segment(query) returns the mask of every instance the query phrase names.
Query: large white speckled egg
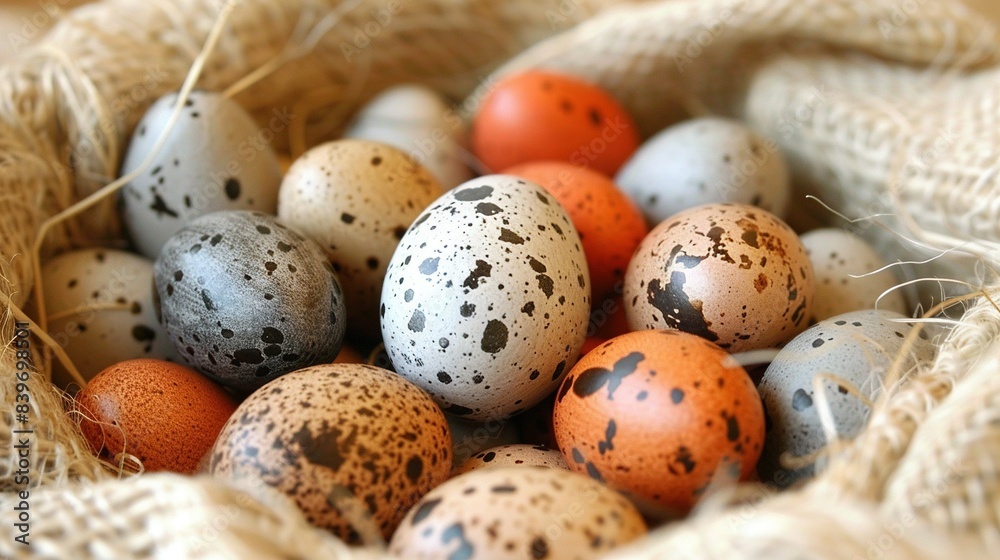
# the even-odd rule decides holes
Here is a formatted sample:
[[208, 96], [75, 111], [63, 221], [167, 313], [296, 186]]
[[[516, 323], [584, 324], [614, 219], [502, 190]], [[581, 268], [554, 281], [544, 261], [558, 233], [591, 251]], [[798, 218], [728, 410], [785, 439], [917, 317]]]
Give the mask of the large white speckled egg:
[[271, 382], [254, 392], [236, 410], [214, 444], [209, 469], [214, 476], [239, 482], [255, 480], [276, 488], [293, 499], [313, 525], [326, 529], [351, 543], [361, 539], [350, 521], [371, 516], [383, 536], [388, 539], [410, 506], [429, 490], [447, 479], [451, 469], [451, 438], [443, 413], [423, 391], [392, 372], [361, 364], [325, 364], [292, 372]]
[[[819, 405], [814, 387], [814, 377], [823, 374], [835, 376], [836, 380], [822, 380], [822, 386], [839, 437], [846, 439], [856, 436], [866, 424], [870, 411], [860, 398], [850, 392], [845, 384], [853, 385], [864, 397], [875, 400], [883, 390], [883, 380], [903, 346], [913, 326], [893, 319], [903, 319], [903, 315], [886, 311], [862, 310], [835, 316], [812, 326], [785, 346], [768, 367], [758, 388], [764, 402], [768, 423], [764, 449], [758, 467], [761, 478], [784, 487], [811, 477], [815, 471], [813, 466], [792, 470], [784, 469], [779, 462], [781, 454], [787, 452], [796, 457], [803, 457], [822, 449], [827, 442], [817, 409]], [[933, 358], [934, 346], [923, 336], [916, 339], [901, 363], [901, 372], [905, 372], [916, 363]]]
[[453, 478], [428, 493], [407, 514], [390, 542], [389, 553], [402, 558], [452, 560], [459, 557], [468, 560], [489, 559], [597, 559], [611, 550], [645, 535], [647, 527], [640, 513], [630, 501], [615, 491], [583, 475], [562, 469], [535, 466], [478, 469]]
[[471, 180], [441, 197], [417, 219], [406, 233], [390, 263], [383, 288], [381, 312], [385, 346], [396, 371], [428, 391], [447, 412], [472, 420], [498, 419], [528, 409], [553, 391], [577, 358], [587, 331], [590, 302], [588, 271], [578, 234], [564, 209], [540, 186], [512, 176], [493, 175]]
[[[813, 265], [816, 279], [816, 291], [813, 309], [813, 323], [848, 312], [875, 308], [877, 299], [879, 309], [904, 314], [909, 314], [903, 292], [899, 290], [888, 291], [899, 283], [890, 268], [876, 274], [856, 278], [851, 276], [866, 275], [881, 269], [887, 264], [874, 248], [859, 236], [840, 228], [826, 228], [810, 231], [800, 237]], [[884, 292], [885, 296], [878, 300]]]
[[716, 117], [704, 117], [683, 122], [662, 131], [645, 142], [618, 173], [614, 180], [638, 205], [652, 226], [681, 211], [703, 204], [729, 202], [757, 206], [783, 217], [791, 193], [788, 167], [776, 142], [760, 136], [738, 121]]
[[[153, 289], [153, 262], [136, 254], [113, 249], [96, 248], [77, 250], [62, 254], [46, 262], [42, 271], [49, 334], [62, 346], [83, 378], [87, 381], [107, 367], [130, 359], [151, 358], [181, 361], [168, 335], [158, 322]], [[53, 370], [53, 383], [62, 388], [69, 388], [74, 382], [59, 362], [55, 360]]]
[[368, 342], [379, 337], [379, 304], [382, 285], [388, 263], [404, 232], [423, 210], [445, 191], [429, 172], [400, 150], [374, 142], [350, 139], [331, 142], [315, 147], [296, 160], [281, 185], [278, 209], [279, 219], [317, 241], [325, 251], [344, 288], [348, 315], [348, 336]]
[[708, 204], [684, 211], [661, 223], [641, 243], [626, 272], [624, 291], [625, 311], [631, 330], [678, 329], [703, 337], [732, 353], [777, 346], [791, 339], [807, 327], [814, 296], [814, 274], [807, 254], [795, 232], [773, 214], [752, 206], [733, 204]]
[[[156, 258], [167, 239], [196, 217], [220, 210], [254, 210], [272, 214], [276, 211], [278, 190], [282, 175], [279, 160], [252, 117], [237, 103], [215, 92], [193, 91], [161, 150], [143, 173], [123, 187], [121, 195], [122, 215], [136, 249], [151, 260]], [[148, 156], [166, 126], [177, 101], [177, 93], [163, 96], [149, 108], [137, 126], [129, 145], [122, 169], [122, 176], [138, 168]]]
[[168, 240], [155, 264], [155, 281], [163, 323], [184, 362], [222, 384], [244, 392], [252, 391], [278, 376], [308, 366], [332, 361], [341, 347], [345, 329], [344, 297], [336, 277], [319, 245], [268, 215], [247, 211], [219, 211], [194, 220]]
[[424, 86], [415, 84], [406, 84], [387, 89], [371, 100], [362, 108], [343, 136], [379, 142], [401, 149], [429, 170], [447, 190], [473, 178], [472, 172], [463, 162], [466, 140], [465, 121], [452, 110], [447, 102], [439, 93]]

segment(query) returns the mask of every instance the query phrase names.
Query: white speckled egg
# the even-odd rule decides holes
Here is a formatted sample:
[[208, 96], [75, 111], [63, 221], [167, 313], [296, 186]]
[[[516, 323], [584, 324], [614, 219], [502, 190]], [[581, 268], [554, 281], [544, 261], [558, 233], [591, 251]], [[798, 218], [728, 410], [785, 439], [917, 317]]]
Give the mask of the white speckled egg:
[[403, 150], [431, 172], [446, 189], [450, 189], [472, 178], [472, 173], [462, 160], [466, 138], [465, 122], [449, 106], [445, 99], [435, 91], [420, 85], [401, 85], [386, 90], [368, 102], [361, 110], [343, 137], [362, 139], [383, 143]]
[[639, 205], [650, 225], [655, 225], [679, 212], [702, 204], [728, 202], [754, 205], [780, 216], [784, 215], [790, 195], [789, 171], [777, 143], [758, 135], [738, 121], [715, 117], [707, 117], [685, 121], [662, 131], [645, 142], [615, 177], [615, 182]]
[[[84, 379], [88, 380], [107, 367], [126, 360], [141, 358], [154, 358], [180, 361], [168, 335], [158, 322], [153, 289], [153, 262], [138, 255], [119, 250], [99, 248], [77, 250], [60, 255], [46, 262], [42, 271], [49, 334], [62, 346]], [[73, 382], [67, 373], [56, 360], [53, 369], [53, 383], [65, 389]]]
[[168, 240], [155, 264], [155, 280], [163, 323], [184, 362], [226, 386], [248, 392], [285, 373], [311, 365], [332, 361], [341, 347], [345, 329], [344, 298], [336, 275], [317, 244], [277, 221], [273, 216], [245, 211], [220, 211], [194, 220]]
[[422, 495], [448, 478], [451, 467], [451, 437], [442, 412], [424, 392], [394, 373], [363, 364], [325, 364], [292, 372], [271, 382], [249, 396], [236, 410], [214, 444], [209, 469], [214, 476], [235, 481], [258, 480], [290, 496], [313, 525], [327, 529], [348, 542], [359, 542], [360, 536], [351, 525], [350, 510], [372, 518], [383, 536], [388, 539], [406, 512]]
[[677, 329], [700, 336], [731, 352], [738, 352], [772, 347], [785, 343], [807, 327], [813, 301], [814, 279], [811, 263], [797, 235], [782, 221], [768, 212], [748, 205], [726, 204], [708, 204], [684, 211], [661, 223], [641, 243], [626, 272], [624, 294], [626, 316], [631, 330]]
[[[254, 210], [272, 214], [276, 211], [278, 190], [283, 175], [278, 159], [251, 116], [237, 103], [215, 92], [195, 91], [190, 96], [166, 142], [146, 171], [123, 187], [121, 195], [122, 213], [133, 243], [139, 252], [154, 260], [167, 239], [194, 218], [219, 210]], [[177, 97], [176, 93], [164, 96], [151, 106], [138, 124], [129, 145], [122, 169], [123, 176], [137, 168], [148, 156], [171, 116]]]
[[280, 189], [278, 213], [279, 219], [317, 241], [324, 249], [344, 288], [347, 305], [349, 336], [360, 338], [366, 342], [379, 337], [379, 300], [387, 265], [404, 232], [424, 209], [445, 191], [429, 172], [400, 150], [379, 143], [352, 139], [326, 143], [307, 152], [293, 164]]
[[519, 466], [524, 467], [534, 466], [565, 469], [569, 468], [561, 452], [541, 445], [521, 444], [513, 444], [495, 447], [482, 451], [460, 464], [452, 474], [456, 475], [482, 468], [493, 468]]
[[[762, 479], [785, 486], [813, 476], [813, 466], [788, 471], [780, 466], [779, 457], [784, 451], [799, 457], [808, 455], [824, 447], [827, 443], [817, 409], [817, 399], [812, 382], [818, 374], [833, 375], [859, 390], [861, 394], [873, 400], [881, 393], [883, 380], [912, 328], [910, 324], [892, 321], [904, 317], [894, 312], [863, 310], [835, 316], [812, 326], [785, 346], [767, 369], [758, 388], [764, 402], [768, 423], [764, 449], [758, 467]], [[831, 381], [822, 381], [823, 388], [840, 438], [853, 438], [866, 425], [870, 410], [842, 384]], [[902, 365], [901, 372], [906, 372], [915, 363], [932, 359], [934, 347], [921, 333]]]
[[519, 442], [519, 430], [515, 423], [507, 420], [488, 420], [484, 422], [475, 422], [461, 419], [450, 414], [446, 414], [453, 440], [453, 453], [454, 465], [457, 466], [483, 450], [502, 445], [514, 444]]
[[[875, 308], [876, 301], [881, 294], [899, 283], [891, 269], [869, 276], [854, 279], [850, 276], [868, 274], [884, 267], [886, 263], [873, 247], [860, 237], [848, 231], [837, 228], [826, 228], [810, 231], [800, 237], [812, 262], [816, 279], [816, 290], [813, 308], [813, 323], [847, 312]], [[904, 314], [909, 313], [902, 290], [895, 290], [886, 294], [878, 303], [878, 309]]]
[[533, 406], [554, 390], [578, 356], [586, 335], [590, 302], [588, 270], [579, 237], [564, 209], [542, 187], [512, 176], [490, 175], [469, 181], [438, 199], [406, 232], [389, 265], [382, 293], [382, 330], [386, 349], [397, 372], [429, 392], [447, 412], [474, 420], [500, 419]]
[[476, 470], [451, 479], [425, 495], [407, 514], [390, 542], [389, 553], [398, 557], [414, 559], [468, 560], [491, 559], [583, 559], [598, 558], [617, 547], [643, 536], [647, 530], [644, 520], [635, 506], [620, 494], [586, 476], [565, 470], [541, 467], [508, 467]]

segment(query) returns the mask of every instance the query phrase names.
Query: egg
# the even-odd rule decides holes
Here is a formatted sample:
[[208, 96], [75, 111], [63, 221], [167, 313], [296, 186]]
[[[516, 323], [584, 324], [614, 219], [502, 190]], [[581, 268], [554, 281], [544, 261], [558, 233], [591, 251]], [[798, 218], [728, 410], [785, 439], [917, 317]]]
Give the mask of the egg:
[[424, 392], [394, 373], [363, 364], [325, 364], [299, 370], [273, 380], [245, 399], [225, 426], [212, 451], [209, 470], [217, 478], [233, 481], [256, 481], [279, 490], [291, 498], [314, 526], [329, 530], [343, 540], [356, 544], [361, 538], [351, 523], [350, 510], [372, 519], [384, 537], [390, 536], [406, 512], [422, 495], [448, 478], [452, 466], [450, 430], [441, 411]]
[[643, 216], [632, 202], [605, 176], [589, 169], [562, 162], [536, 162], [518, 165], [508, 169], [503, 173], [522, 177], [540, 185], [555, 197], [558, 202], [564, 206], [580, 236], [588, 265], [594, 301], [600, 301], [614, 291], [617, 283], [623, 281], [625, 270], [635, 250], [648, 232]]
[[556, 440], [570, 468], [627, 493], [654, 513], [681, 514], [690, 509], [713, 483], [747, 480], [754, 469], [763, 444], [765, 428], [763, 406], [748, 374], [721, 348], [697, 336], [673, 330], [633, 332], [611, 340], [583, 357], [572, 369], [557, 393], [553, 419]]
[[197, 372], [182, 365], [154, 359], [134, 359], [115, 364], [98, 373], [76, 396], [77, 421], [92, 450], [107, 460], [117, 463], [119, 454], [125, 453], [136, 457], [147, 471], [169, 471], [193, 474], [236, 408], [236, 401], [220, 387]]
[[[130, 359], [151, 358], [179, 361], [179, 357], [165, 330], [159, 324], [154, 303], [152, 261], [131, 253], [114, 249], [94, 248], [68, 252], [52, 258], [43, 265], [42, 272], [48, 332], [65, 351], [85, 381], [111, 365]], [[71, 388], [75, 382], [57, 360], [53, 366], [53, 383], [60, 388]]]
[[482, 422], [475, 422], [461, 419], [450, 414], [445, 414], [451, 431], [453, 443], [453, 460], [455, 467], [482, 451], [496, 446], [514, 444], [519, 442], [519, 431], [516, 423], [509, 420], [493, 419]]
[[779, 216], [784, 216], [791, 193], [788, 167], [775, 140], [762, 137], [738, 121], [716, 117], [706, 117], [689, 120], [665, 129], [642, 144], [633, 156], [615, 177], [615, 181], [628, 196], [638, 204], [649, 223], [655, 225], [677, 213], [703, 204], [730, 202], [757, 206]]
[[539, 70], [533, 70], [504, 78], [493, 86], [474, 116], [472, 134], [473, 151], [488, 170], [499, 171], [521, 163], [551, 160], [567, 162], [613, 176], [639, 145], [638, 129], [629, 114], [614, 98], [600, 88], [572, 76]]
[[222, 211], [197, 218], [168, 240], [155, 264], [155, 283], [163, 324], [184, 361], [219, 382], [242, 392], [250, 392], [280, 375], [306, 366], [332, 361], [342, 345], [345, 327], [344, 297], [337, 278], [319, 245], [267, 215], [244, 211]]
[[387, 89], [371, 100], [363, 107], [343, 135], [346, 138], [354, 138], [383, 143], [404, 151], [431, 173], [445, 189], [450, 189], [472, 178], [472, 172], [464, 163], [466, 132], [464, 120], [450, 108], [449, 103], [437, 92], [424, 86], [416, 84], [406, 84]]
[[390, 262], [383, 289], [381, 310], [384, 344], [396, 371], [427, 391], [448, 413], [474, 420], [487, 420], [512, 415], [531, 407], [553, 391], [578, 356], [586, 334], [590, 304], [587, 265], [578, 235], [563, 207], [541, 187], [513, 176], [495, 175], [475, 179], [445, 194], [420, 216], [404, 236]]
[[404, 232], [422, 211], [445, 191], [429, 172], [400, 150], [365, 140], [341, 140], [320, 145], [307, 152], [296, 161], [282, 183], [279, 196], [278, 217], [284, 223], [299, 230], [323, 247], [343, 286], [347, 303], [348, 335], [367, 343], [379, 337], [379, 299], [387, 265]]
[[[896, 320], [905, 318], [895, 312], [863, 310], [835, 316], [812, 326], [785, 346], [767, 368], [759, 387], [767, 413], [769, 424], [764, 450], [759, 465], [761, 478], [784, 488], [812, 477], [816, 470], [813, 465], [795, 469], [785, 469], [780, 462], [781, 454], [788, 453], [793, 457], [805, 457], [822, 449], [828, 444], [820, 419], [815, 385], [817, 376], [823, 374], [835, 377], [820, 382], [838, 438], [851, 439], [866, 425], [870, 410], [847, 386], [853, 387], [866, 398], [874, 400], [882, 393], [884, 377], [901, 351], [912, 326]], [[926, 362], [933, 357], [934, 347], [925, 336], [917, 339], [900, 363], [902, 373], [918, 362]]]
[[[252, 117], [237, 103], [216, 92], [194, 91], [189, 97], [178, 120], [167, 136], [166, 141], [149, 166], [136, 178], [124, 186], [121, 192], [122, 217], [137, 251], [154, 260], [168, 239], [194, 218], [219, 210], [254, 210], [272, 214], [276, 211], [278, 190], [282, 175], [280, 163], [264, 135]], [[177, 93], [161, 97], [147, 111], [137, 126], [127, 150], [122, 169], [122, 176], [132, 172], [146, 160], [167, 125], [177, 101]]]
[[348, 345], [343, 345], [332, 363], [351, 363], [362, 364], [367, 363], [366, 358]]
[[903, 293], [898, 290], [888, 291], [899, 283], [891, 270], [887, 269], [877, 274], [867, 275], [885, 267], [887, 263], [870, 244], [860, 237], [848, 231], [837, 228], [826, 228], [811, 231], [801, 236], [801, 241], [806, 249], [815, 272], [816, 289], [813, 308], [813, 323], [848, 312], [875, 308], [878, 299], [878, 309], [904, 314], [909, 314]]
[[402, 558], [451, 560], [568, 558], [581, 559], [600, 558], [610, 550], [643, 536], [648, 531], [641, 515], [629, 501], [619, 494], [588, 478], [565, 470], [541, 467], [509, 467], [475, 470], [452, 479], [430, 492], [408, 513], [390, 542], [389, 554]]
[[672, 328], [698, 335], [731, 352], [738, 352], [772, 347], [786, 342], [806, 328], [814, 300], [814, 274], [807, 254], [796, 234], [783, 222], [772, 214], [751, 206], [730, 204], [710, 204], [687, 210], [661, 223], [643, 240], [626, 273], [624, 292], [626, 316], [632, 330]]
[[535, 466], [553, 468], [568, 469], [562, 454], [557, 450], [538, 445], [522, 444], [515, 444], [495, 447], [481, 452], [470, 458], [455, 469], [453, 476], [481, 468], [496, 468], [516, 466], [530, 467]]

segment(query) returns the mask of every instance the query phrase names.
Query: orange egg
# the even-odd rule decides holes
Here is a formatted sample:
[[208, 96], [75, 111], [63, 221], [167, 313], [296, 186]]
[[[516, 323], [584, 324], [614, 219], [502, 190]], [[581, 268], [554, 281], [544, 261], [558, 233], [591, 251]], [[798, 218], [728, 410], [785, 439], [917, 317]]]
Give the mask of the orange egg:
[[473, 121], [472, 143], [475, 154], [489, 169], [495, 171], [526, 162], [548, 160], [564, 161], [593, 169], [612, 177], [638, 147], [639, 141], [636, 125], [621, 105], [606, 92], [577, 78], [549, 72], [535, 70], [511, 76], [499, 82], [484, 100]]
[[635, 205], [606, 176], [591, 170], [567, 163], [550, 161], [521, 164], [508, 169], [503, 173], [525, 178], [542, 186], [563, 205], [580, 235], [590, 274], [594, 302], [613, 292], [618, 282], [622, 282], [631, 257], [648, 232], [644, 217]]
[[122, 452], [138, 457], [146, 471], [170, 471], [187, 474], [194, 473], [203, 457], [208, 453], [223, 426], [236, 409], [237, 402], [219, 386], [194, 370], [175, 363], [152, 359], [135, 359], [114, 364], [99, 373], [76, 395], [76, 402], [81, 414], [80, 426], [93, 451], [112, 461]]
[[594, 349], [606, 342], [606, 339], [595, 337], [586, 338], [583, 346], [580, 352], [580, 356], [584, 356]]
[[367, 361], [365, 357], [351, 347], [345, 344], [340, 350], [335, 359], [332, 363], [342, 363], [365, 364]]
[[693, 506], [713, 482], [745, 480], [752, 474], [761, 451], [765, 429], [763, 406], [750, 378], [721, 348], [699, 337], [678, 331], [636, 331], [611, 340], [584, 356], [567, 375], [557, 394], [553, 417], [556, 440], [571, 469], [587, 474], [631, 495], [635, 501], [656, 513], [684, 513]]
[[600, 313], [597, 308], [597, 303], [594, 304], [592, 314], [592, 324], [595, 328], [595, 336], [607, 339], [611, 339], [633, 331], [629, 326], [625, 310], [625, 306], [622, 295], [611, 298], [611, 297], [605, 299], [601, 302]]

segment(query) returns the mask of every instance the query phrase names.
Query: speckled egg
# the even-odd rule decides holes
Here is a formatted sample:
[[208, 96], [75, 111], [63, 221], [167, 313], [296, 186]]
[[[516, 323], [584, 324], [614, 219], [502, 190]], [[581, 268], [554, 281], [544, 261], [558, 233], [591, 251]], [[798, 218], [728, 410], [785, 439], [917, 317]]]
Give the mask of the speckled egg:
[[[168, 239], [192, 219], [219, 210], [254, 210], [272, 214], [276, 211], [278, 191], [282, 175], [280, 163], [255, 121], [240, 105], [216, 92], [193, 91], [165, 143], [147, 169], [138, 177], [124, 186], [121, 192], [122, 215], [136, 249], [150, 259], [155, 259]], [[122, 169], [122, 176], [138, 168], [146, 159], [167, 125], [177, 101], [177, 93], [172, 93], [161, 98], [149, 108], [137, 126], [129, 145]]]
[[520, 165], [507, 169], [504, 173], [521, 177], [538, 184], [552, 194], [566, 209], [581, 238], [588, 264], [594, 301], [600, 301], [615, 290], [616, 284], [623, 281], [625, 270], [635, 250], [648, 232], [643, 216], [635, 205], [618, 188], [611, 180], [596, 171], [562, 162], [535, 162]]
[[508, 420], [493, 419], [482, 422], [475, 422], [462, 419], [450, 414], [445, 414], [452, 434], [454, 466], [457, 466], [482, 451], [496, 446], [514, 444], [519, 442], [519, 431], [516, 423]]
[[837, 228], [825, 228], [811, 231], [801, 236], [801, 240], [812, 262], [816, 279], [816, 289], [812, 320], [816, 322], [848, 312], [875, 308], [876, 300], [885, 292], [885, 297], [878, 301], [878, 309], [904, 314], [909, 313], [903, 293], [899, 290], [887, 291], [899, 283], [891, 269], [872, 275], [853, 279], [852, 275], [866, 275], [883, 268], [887, 263], [864, 239], [848, 231]]
[[[126, 360], [141, 358], [154, 358], [179, 361], [179, 357], [165, 330], [159, 324], [154, 303], [153, 276], [153, 262], [143, 257], [120, 250], [99, 248], [77, 250], [62, 254], [46, 262], [42, 271], [49, 334], [62, 346], [85, 381], [105, 368]], [[53, 363], [53, 383], [62, 388], [69, 388], [75, 383], [57, 360]]]
[[624, 289], [625, 311], [632, 330], [672, 328], [698, 335], [731, 352], [766, 348], [785, 343], [807, 327], [814, 300], [814, 274], [807, 253], [795, 233], [782, 221], [768, 212], [751, 206], [730, 204], [710, 204], [684, 211], [663, 222], [650, 233], [639, 247], [627, 270]]
[[478, 421], [500, 418], [528, 409], [555, 389], [568, 368], [575, 362], [587, 331], [590, 302], [587, 265], [577, 232], [563, 208], [542, 187], [512, 176], [492, 175], [472, 180], [444, 195], [422, 214], [404, 236], [389, 265], [382, 294], [382, 329], [385, 345], [396, 371], [429, 392], [449, 413]]
[[755, 205], [783, 217], [791, 193], [788, 169], [777, 142], [760, 136], [738, 121], [716, 117], [706, 117], [689, 120], [665, 129], [645, 142], [615, 177], [616, 182], [640, 207], [649, 223], [655, 225], [677, 213], [703, 204], [728, 202]]
[[387, 265], [404, 232], [422, 211], [444, 192], [437, 180], [425, 169], [400, 150], [382, 144], [361, 140], [341, 140], [320, 145], [301, 156], [293, 165], [281, 186], [278, 211], [279, 219], [317, 241], [324, 249], [343, 286], [347, 303], [348, 336], [366, 341], [379, 338], [379, 300]]
[[500, 171], [519, 164], [536, 161], [562, 161], [589, 168], [612, 177], [636, 149], [639, 143], [638, 130], [631, 117], [613, 97], [602, 89], [573, 76], [542, 70], [532, 70], [506, 77], [494, 85], [482, 102], [473, 120], [472, 139], [474, 153], [489, 170]]
[[455, 469], [453, 476], [470, 471], [483, 468], [493, 468], [517, 466], [525, 467], [538, 466], [542, 467], [568, 469], [562, 454], [557, 450], [540, 445], [522, 444], [514, 444], [490, 448], [475, 455], [464, 462]]
[[[856, 436], [866, 424], [870, 411], [862, 401], [848, 390], [849, 384], [867, 398], [875, 400], [881, 392], [883, 379], [903, 346], [904, 340], [912, 328], [907, 322], [895, 322], [904, 316], [891, 312], [870, 310], [861, 310], [829, 318], [809, 328], [784, 347], [765, 372], [759, 387], [768, 414], [768, 430], [764, 449], [759, 466], [761, 478], [783, 487], [811, 477], [815, 471], [813, 465], [795, 470], [781, 467], [780, 456], [787, 451], [794, 457], [803, 457], [824, 448], [827, 442], [817, 409], [819, 405], [814, 387], [814, 379], [821, 374], [835, 376], [835, 380], [820, 380], [839, 437], [848, 439]], [[904, 359], [900, 373], [905, 372], [917, 362], [932, 359], [934, 347], [926, 338], [917, 338]]]
[[415, 84], [406, 84], [387, 89], [367, 103], [360, 111], [343, 136], [379, 142], [401, 149], [430, 171], [447, 190], [472, 178], [473, 174], [463, 161], [465, 152], [466, 134], [465, 122], [439, 93], [424, 86]]
[[77, 419], [85, 437], [94, 451], [107, 460], [117, 463], [116, 457], [123, 452], [140, 459], [145, 471], [169, 471], [192, 474], [212, 447], [217, 436], [236, 409], [236, 402], [224, 389], [197, 372], [184, 366], [156, 359], [134, 359], [113, 365], [97, 374], [76, 396]]
[[232, 480], [257, 480], [281, 491], [294, 500], [311, 523], [351, 542], [358, 542], [358, 535], [340, 509], [350, 510], [361, 505], [365, 514], [370, 514], [385, 537], [390, 536], [406, 512], [422, 495], [448, 478], [452, 466], [450, 430], [441, 411], [425, 393], [394, 373], [363, 364], [326, 364], [295, 371], [272, 381], [248, 397], [225, 426], [214, 447], [209, 468], [215, 477]]
[[280, 375], [310, 365], [332, 361], [342, 345], [345, 327], [344, 298], [336, 275], [318, 245], [268, 215], [243, 211], [222, 211], [197, 218], [168, 241], [155, 264], [155, 281], [163, 323], [183, 361], [223, 384], [248, 393]]
[[571, 468], [626, 492], [656, 516], [686, 513], [714, 482], [746, 480], [753, 471], [763, 445], [765, 425], [763, 408], [750, 376], [723, 350], [702, 338], [675, 330], [633, 332], [613, 339], [583, 357], [570, 372], [557, 393], [553, 422], [558, 445]]
[[493, 559], [583, 559], [598, 558], [617, 547], [643, 536], [647, 530], [642, 516], [627, 499], [605, 486], [578, 474], [561, 469], [538, 467], [509, 467], [476, 470], [451, 479], [426, 495], [406, 516], [390, 542], [389, 553], [398, 557], [417, 559], [466, 560]]

